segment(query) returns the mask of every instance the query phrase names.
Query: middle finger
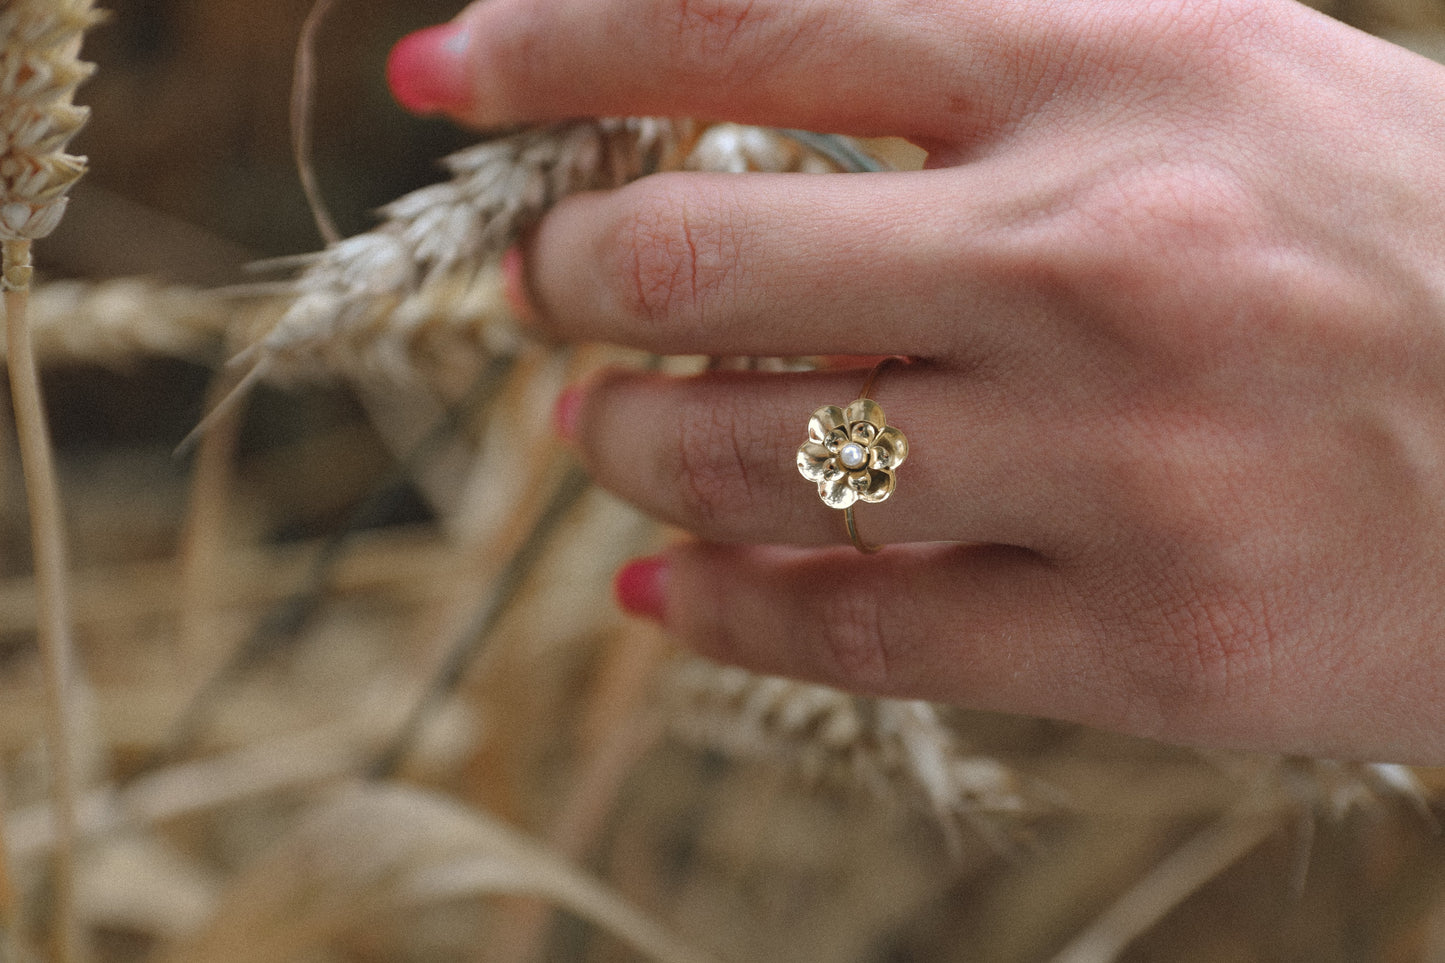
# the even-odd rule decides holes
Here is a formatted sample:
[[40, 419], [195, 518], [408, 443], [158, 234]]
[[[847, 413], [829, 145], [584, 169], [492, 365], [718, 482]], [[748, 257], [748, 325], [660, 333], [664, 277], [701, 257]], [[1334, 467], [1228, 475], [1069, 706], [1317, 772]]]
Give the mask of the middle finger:
[[990, 165], [961, 170], [825, 175], [779, 174], [666, 174], [646, 178], [618, 191], [570, 197], [550, 212], [531, 236], [524, 259], [538, 328], [562, 340], [619, 343], [663, 354], [780, 356], [821, 354], [943, 356], [986, 352], [984, 322], [1021, 292], [1006, 241], [1015, 212], [994, 200], [1003, 195]]

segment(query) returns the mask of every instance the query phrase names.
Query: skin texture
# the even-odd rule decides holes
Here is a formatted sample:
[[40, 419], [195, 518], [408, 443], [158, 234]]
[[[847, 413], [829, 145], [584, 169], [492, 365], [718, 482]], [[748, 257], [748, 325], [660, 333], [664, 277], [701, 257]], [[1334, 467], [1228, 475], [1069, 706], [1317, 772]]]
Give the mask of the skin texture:
[[610, 371], [568, 396], [567, 433], [601, 485], [698, 536], [649, 563], [649, 609], [683, 642], [718, 659], [858, 690], [1063, 718], [1177, 742], [1404, 761], [1445, 763], [1445, 128], [1445, 68], [1281, 0], [488, 0], [465, 9], [437, 42], [399, 53], [401, 71], [428, 77], [424, 107], [479, 127], [589, 115], [668, 114], [911, 139], [930, 151], [927, 171], [873, 175], [658, 175], [615, 192], [569, 198], [548, 215], [520, 255], [535, 324], [546, 336], [690, 354], [912, 355], [917, 363], [885, 374], [874, 395], [912, 443], [893, 498], [857, 510], [864, 537], [886, 549], [861, 557], [793, 462], [812, 410], [856, 398], [865, 369], [676, 378]]

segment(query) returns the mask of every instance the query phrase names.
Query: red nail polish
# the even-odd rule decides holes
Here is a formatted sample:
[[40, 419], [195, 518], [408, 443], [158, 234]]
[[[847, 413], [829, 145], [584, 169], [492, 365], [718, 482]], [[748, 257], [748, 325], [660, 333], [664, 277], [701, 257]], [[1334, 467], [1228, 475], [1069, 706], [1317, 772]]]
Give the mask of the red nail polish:
[[502, 258], [500, 266], [502, 282], [502, 292], [509, 309], [518, 320], [524, 322], [532, 322], [536, 317], [531, 305], [526, 279], [524, 260], [520, 247], [515, 245], [507, 249]]
[[665, 613], [665, 593], [668, 570], [667, 560], [662, 556], [651, 556], [629, 562], [620, 569], [614, 581], [614, 592], [619, 605], [628, 614], [661, 622]]
[[553, 425], [555, 433], [563, 440], [570, 442], [576, 440], [578, 419], [585, 394], [584, 389], [579, 386], [570, 386], [560, 393], [555, 403], [553, 411]]
[[469, 36], [463, 25], [455, 21], [414, 32], [401, 39], [391, 51], [387, 66], [387, 78], [394, 97], [406, 109], [421, 114], [463, 110], [468, 105], [470, 94], [465, 62]]

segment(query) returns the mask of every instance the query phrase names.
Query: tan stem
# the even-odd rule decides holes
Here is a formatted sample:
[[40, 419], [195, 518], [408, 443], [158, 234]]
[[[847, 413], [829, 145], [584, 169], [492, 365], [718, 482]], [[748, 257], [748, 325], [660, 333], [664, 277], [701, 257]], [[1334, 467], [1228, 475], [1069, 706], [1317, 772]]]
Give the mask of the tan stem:
[[[584, 738], [582, 765], [547, 834], [548, 849], [573, 863], [582, 864], [605, 827], [606, 819], [626, 780], [640, 759], [661, 740], [664, 729], [654, 714], [647, 712], [647, 695], [661, 665], [673, 648], [662, 632], [645, 630], [615, 637], [580, 730]], [[543, 941], [555, 906], [541, 899], [516, 897], [508, 903], [496, 936], [482, 958], [511, 963], [528, 963], [541, 958]]]
[[0, 930], [0, 963], [17, 963], [21, 958], [19, 947], [21, 918], [19, 891], [15, 884], [11, 869], [11, 856], [9, 851], [10, 829], [5, 814], [4, 793], [0, 790]]
[[[241, 421], [239, 408], [223, 411], [198, 440], [190, 497], [181, 536], [181, 599], [178, 647], [186, 679], [203, 681], [217, 666], [203, 664], [214, 659], [208, 655], [217, 648], [208, 642], [219, 623], [217, 589], [224, 554], [228, 504], [234, 475], [234, 460]], [[234, 387], [235, 379], [225, 373], [214, 380], [209, 394], [213, 405], [221, 403]]]
[[1280, 828], [1282, 817], [1279, 813], [1260, 814], [1253, 801], [1238, 805], [1173, 852], [1135, 884], [1052, 959], [1051, 963], [1111, 963], [1137, 938], [1212, 879], [1248, 854]]
[[58, 833], [54, 855], [53, 958], [61, 963], [74, 961], [78, 942], [74, 902], [74, 860], [76, 813], [71, 757], [69, 696], [71, 643], [66, 599], [67, 575], [61, 510], [49, 437], [27, 320], [30, 242], [9, 240], [3, 244], [7, 356], [17, 434], [31, 522], [38, 618], [37, 630], [45, 694], [44, 709], [53, 806]]

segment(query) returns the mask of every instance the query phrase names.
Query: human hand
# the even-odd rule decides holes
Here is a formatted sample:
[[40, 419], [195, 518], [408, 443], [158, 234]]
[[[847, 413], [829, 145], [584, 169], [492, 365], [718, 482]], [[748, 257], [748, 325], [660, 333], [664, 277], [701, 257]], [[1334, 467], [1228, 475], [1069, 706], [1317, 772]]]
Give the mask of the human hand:
[[912, 444], [892, 499], [857, 511], [863, 538], [887, 548], [865, 558], [793, 463], [811, 411], [857, 398], [862, 370], [666, 377], [611, 371], [563, 397], [559, 421], [600, 484], [700, 538], [623, 570], [622, 600], [701, 652], [729, 662], [860, 690], [1068, 719], [1173, 741], [1407, 761], [1445, 762], [1445, 266], [1445, 69], [1284, 0], [970, 0], [490, 0], [399, 44], [390, 71], [402, 103], [482, 126], [590, 115], [678, 115], [910, 139], [930, 151], [927, 171], [870, 175], [657, 175], [610, 193], [567, 198], [542, 221], [522, 253], [536, 326], [558, 339], [617, 342], [663, 353], [734, 355], [910, 355], [917, 363], [886, 372], [873, 393]]

